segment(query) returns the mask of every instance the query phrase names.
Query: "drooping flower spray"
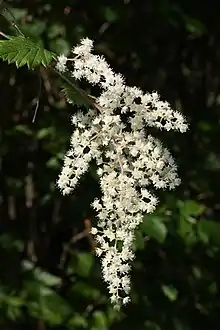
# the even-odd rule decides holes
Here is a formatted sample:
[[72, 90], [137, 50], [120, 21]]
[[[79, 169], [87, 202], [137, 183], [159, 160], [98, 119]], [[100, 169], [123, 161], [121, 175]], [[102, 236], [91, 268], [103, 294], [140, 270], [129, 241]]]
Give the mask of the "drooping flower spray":
[[[91, 231], [98, 243], [97, 254], [101, 260], [103, 280], [107, 283], [111, 301], [116, 306], [129, 303], [130, 297], [130, 264], [134, 257], [132, 246], [134, 239], [135, 230], [142, 221], [144, 214], [151, 213], [155, 210], [158, 200], [152, 193], [149, 187], [173, 189], [180, 184], [175, 163], [170, 153], [159, 140], [146, 133], [147, 127], [154, 127], [167, 130], [177, 130], [183, 133], [188, 129], [185, 119], [179, 112], [172, 110], [168, 102], [161, 101], [157, 92], [145, 93], [139, 88], [127, 86], [122, 75], [114, 73], [103, 57], [92, 54], [93, 46], [93, 41], [87, 38], [72, 50], [74, 56], [72, 60], [74, 65], [71, 74], [74, 79], [85, 79], [91, 84], [100, 86], [100, 95], [96, 99], [97, 108], [92, 108], [85, 114], [79, 111], [71, 117], [74, 128], [70, 143], [70, 148], [65, 157], [63, 167], [58, 180], [58, 185], [64, 195], [71, 193], [78, 183], [80, 178], [88, 169], [92, 159], [96, 160], [102, 195], [101, 199], [96, 198], [92, 204], [97, 213], [98, 223]], [[67, 70], [66, 64], [68, 60], [64, 55], [58, 57], [57, 68], [61, 73]], [[125, 114], [128, 119], [125, 122], [122, 118]]]

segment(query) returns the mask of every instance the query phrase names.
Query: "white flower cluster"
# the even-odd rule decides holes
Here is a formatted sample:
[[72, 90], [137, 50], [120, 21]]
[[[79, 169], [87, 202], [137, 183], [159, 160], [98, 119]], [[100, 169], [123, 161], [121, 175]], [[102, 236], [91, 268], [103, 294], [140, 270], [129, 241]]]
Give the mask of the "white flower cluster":
[[[151, 192], [152, 187], [173, 189], [181, 183], [177, 175], [176, 166], [172, 157], [168, 150], [162, 146], [161, 142], [147, 133], [147, 126], [168, 130], [174, 129], [184, 133], [187, 129], [187, 125], [183, 116], [179, 113], [171, 109], [169, 104], [160, 100], [159, 96], [156, 92], [144, 94], [138, 87], [127, 87], [121, 74], [114, 73], [103, 57], [92, 54], [93, 42], [88, 39], [83, 39], [80, 44], [73, 49], [74, 59], [74, 68], [71, 74], [76, 79], [86, 79], [89, 83], [99, 85], [101, 92], [100, 96], [96, 99], [100, 111], [94, 108], [84, 114], [80, 111], [72, 117], [72, 123], [75, 127], [71, 140], [71, 146], [65, 157], [63, 169], [59, 177], [58, 184], [64, 195], [68, 194], [74, 189], [83, 173], [87, 172], [91, 160], [95, 159], [98, 166], [97, 173], [99, 177], [102, 194], [102, 199], [95, 199], [92, 205], [97, 212], [98, 222], [96, 227], [92, 228], [92, 234], [96, 236], [97, 245], [96, 254], [101, 257], [102, 272], [104, 280], [107, 284], [112, 303], [117, 306], [129, 303], [130, 281], [130, 263], [134, 257], [132, 246], [134, 239], [135, 230], [142, 220], [143, 214], [153, 212], [157, 204], [157, 199]], [[56, 65], [64, 71], [64, 59], [60, 57], [61, 61]]]
[[59, 56], [58, 55], [57, 63], [56, 67], [58, 71], [62, 72], [62, 73], [66, 71], [67, 68], [66, 65], [68, 58], [63, 54]]

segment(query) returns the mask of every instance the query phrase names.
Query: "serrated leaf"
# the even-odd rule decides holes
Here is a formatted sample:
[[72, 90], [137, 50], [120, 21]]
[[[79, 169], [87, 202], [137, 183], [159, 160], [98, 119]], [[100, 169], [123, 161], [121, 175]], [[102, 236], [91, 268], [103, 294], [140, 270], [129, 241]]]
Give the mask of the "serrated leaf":
[[63, 92], [66, 98], [68, 103], [77, 105], [82, 106], [82, 105], [87, 106], [91, 106], [92, 104], [92, 103], [85, 95], [83, 91], [81, 93], [80, 89], [77, 88], [73, 88], [75, 87], [70, 85], [71, 84], [64, 83], [63, 86], [62, 92]]
[[8, 64], [15, 63], [18, 68], [22, 66], [27, 65], [29, 69], [35, 68], [40, 65], [47, 67], [55, 56], [52, 52], [46, 50], [38, 43], [33, 41], [32, 39], [21, 36], [14, 37], [9, 37], [9, 39], [0, 41], [0, 58], [5, 61], [8, 61]]

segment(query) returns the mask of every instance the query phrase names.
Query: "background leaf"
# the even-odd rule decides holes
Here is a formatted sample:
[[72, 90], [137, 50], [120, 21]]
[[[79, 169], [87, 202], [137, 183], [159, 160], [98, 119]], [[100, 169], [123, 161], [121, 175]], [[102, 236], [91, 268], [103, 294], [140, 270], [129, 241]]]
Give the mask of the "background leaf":
[[148, 216], [148, 215], [144, 217], [144, 221], [141, 225], [140, 228], [142, 232], [146, 235], [151, 237], [155, 239], [160, 243], [163, 243], [165, 239], [167, 234], [167, 230], [165, 225], [162, 221], [160, 217], [156, 217]]
[[62, 91], [64, 94], [68, 102], [69, 103], [74, 105], [83, 106], [92, 106], [92, 102], [84, 95], [83, 91], [81, 92], [78, 88], [66, 83], [64, 83], [62, 84], [63, 88]]

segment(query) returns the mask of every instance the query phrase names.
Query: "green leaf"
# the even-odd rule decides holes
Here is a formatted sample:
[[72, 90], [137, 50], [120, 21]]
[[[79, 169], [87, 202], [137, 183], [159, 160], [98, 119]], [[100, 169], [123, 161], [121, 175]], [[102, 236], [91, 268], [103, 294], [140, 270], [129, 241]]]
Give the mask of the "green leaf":
[[26, 304], [29, 312], [33, 317], [41, 318], [46, 321], [53, 325], [57, 325], [62, 323], [66, 318], [72, 314], [72, 310], [68, 303], [59, 295], [53, 290], [43, 285], [33, 281], [31, 281], [25, 284], [27, 285], [26, 289], [28, 293], [27, 303]]
[[22, 31], [26, 36], [35, 37], [39, 37], [46, 29], [47, 25], [45, 21], [38, 20], [36, 19], [31, 23], [27, 23], [23, 26], [22, 27]]
[[65, 320], [68, 315], [71, 315], [71, 311], [70, 307], [63, 298], [62, 298], [54, 292], [51, 291], [50, 293], [43, 295], [41, 295], [40, 300], [40, 306], [42, 315], [44, 319], [48, 320], [49, 323], [54, 324], [60, 324]]
[[20, 307], [24, 305], [24, 303], [23, 299], [18, 296], [6, 296], [5, 299], [5, 303], [13, 307]]
[[202, 204], [195, 202], [197, 201], [192, 200], [189, 200], [185, 201], [178, 201], [178, 205], [181, 215], [183, 215], [186, 217], [193, 216], [197, 216], [201, 215], [204, 211], [205, 210], [205, 206]]
[[16, 132], [21, 133], [27, 136], [31, 136], [33, 133], [31, 129], [26, 125], [19, 124], [15, 126], [14, 126], [13, 130]]
[[139, 230], [137, 230], [135, 235], [135, 239], [134, 248], [136, 250], [143, 250], [145, 246], [144, 238], [142, 234]]
[[104, 14], [105, 19], [109, 22], [113, 22], [118, 20], [119, 16], [118, 18], [118, 14], [117, 11], [114, 10], [110, 7], [105, 7], [104, 10], [103, 14]]
[[49, 51], [44, 49], [39, 43], [35, 42], [29, 38], [26, 38], [22, 36], [15, 37], [10, 37], [6, 40], [0, 40], [0, 58], [5, 61], [8, 61], [8, 64], [15, 63], [18, 68], [22, 66], [27, 65], [29, 69], [35, 68], [40, 65], [47, 67], [50, 63], [54, 57], [53, 53]]
[[186, 29], [193, 35], [197, 37], [201, 37], [203, 35], [207, 32], [207, 30], [204, 24], [196, 19], [188, 17], [186, 17]]
[[92, 326], [92, 330], [107, 330], [108, 328], [108, 324], [106, 316], [104, 312], [100, 311], [95, 311], [93, 314], [93, 323], [94, 325]]
[[24, 243], [22, 241], [16, 240], [11, 236], [8, 234], [1, 234], [0, 237], [0, 245], [3, 249], [11, 251], [15, 250], [16, 251], [22, 251], [24, 247]]
[[71, 47], [68, 42], [68, 41], [62, 38], [56, 38], [56, 39], [51, 41], [50, 44], [50, 49], [51, 49], [55, 52], [61, 54], [63, 54], [67, 56], [70, 52]]
[[23, 260], [21, 264], [23, 270], [25, 271], [29, 271], [34, 269], [34, 263], [28, 260]]
[[174, 301], [176, 300], [178, 295], [178, 291], [173, 287], [172, 286], [162, 285], [162, 289], [164, 293], [170, 301]]
[[40, 268], [36, 268], [34, 271], [35, 278], [40, 281], [44, 284], [48, 286], [52, 286], [60, 284], [60, 280], [61, 281], [59, 277], [55, 276], [54, 275], [47, 272], [42, 271]]
[[195, 228], [196, 224], [195, 224], [187, 218], [184, 216], [180, 216], [178, 220], [178, 228], [177, 232], [182, 239], [184, 240], [185, 244], [189, 245], [190, 246], [194, 245], [197, 241], [197, 236], [195, 232]]
[[14, 321], [18, 320], [21, 316], [22, 315], [22, 311], [21, 308], [17, 308], [12, 306], [8, 306], [6, 314], [9, 319], [13, 321]]
[[87, 253], [81, 252], [83, 253], [78, 253], [77, 256], [76, 273], [82, 276], [87, 277], [91, 271], [93, 264], [94, 258], [92, 254], [91, 253]]
[[46, 162], [46, 166], [49, 168], [54, 169], [59, 169], [60, 163], [58, 157], [54, 156], [56, 157], [52, 157]]
[[77, 314], [72, 317], [68, 322], [68, 326], [72, 329], [76, 329], [78, 328], [82, 329], [83, 327], [83, 329], [88, 327], [88, 322], [86, 318], [87, 317], [84, 317], [77, 313]]
[[55, 128], [51, 126], [50, 127], [46, 127], [42, 128], [37, 132], [36, 137], [36, 138], [40, 140], [43, 139], [50, 137], [52, 137], [55, 133]]
[[213, 242], [215, 245], [220, 246], [220, 223], [209, 220], [202, 219], [198, 224], [197, 230], [200, 238], [204, 243]]
[[159, 243], [163, 243], [165, 240], [167, 233], [167, 229], [160, 217], [157, 217], [145, 216], [144, 222], [141, 224], [140, 228], [142, 232], [148, 236], [155, 238]]
[[63, 83], [63, 87], [62, 91], [64, 94], [68, 102], [68, 103], [77, 105], [82, 106], [82, 105], [87, 106], [92, 106], [92, 101], [89, 100], [86, 96], [85, 92], [67, 83]]
[[64, 36], [66, 32], [66, 27], [62, 24], [57, 22], [52, 24], [48, 27], [48, 33], [47, 31], [48, 37], [49, 39], [53, 39], [59, 36]]
[[101, 294], [99, 290], [93, 286], [81, 281], [79, 281], [73, 286], [73, 290], [74, 294], [82, 295], [88, 299], [93, 300], [97, 300], [100, 296]]
[[[10, 11], [14, 17], [16, 21], [20, 21], [20, 20], [25, 18], [27, 16], [28, 12], [28, 10], [23, 8], [24, 9], [18, 8], [14, 8], [10, 7]], [[4, 12], [4, 16], [6, 16], [7, 12]], [[8, 18], [10, 21], [11, 17], [9, 13], [10, 18], [9, 16]]]

